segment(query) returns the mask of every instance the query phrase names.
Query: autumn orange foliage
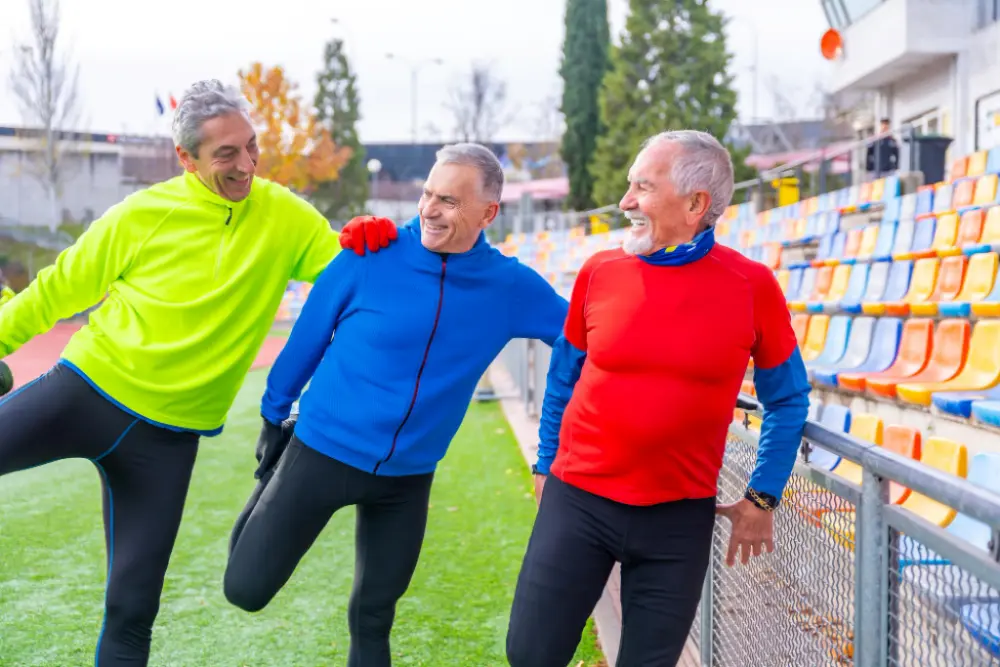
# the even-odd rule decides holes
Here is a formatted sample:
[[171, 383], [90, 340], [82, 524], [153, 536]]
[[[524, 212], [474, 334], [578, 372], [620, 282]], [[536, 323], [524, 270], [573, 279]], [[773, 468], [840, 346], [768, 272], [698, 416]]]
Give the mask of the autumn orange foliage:
[[261, 153], [256, 172], [258, 176], [280, 183], [298, 192], [309, 193], [321, 182], [337, 180], [340, 170], [350, 158], [351, 150], [335, 144], [328, 130], [318, 122], [314, 112], [303, 104], [297, 92], [298, 85], [286, 78], [282, 68], [277, 66], [266, 69], [257, 61], [245, 72], [240, 70], [241, 89], [251, 104], [251, 116], [258, 130], [258, 143]]

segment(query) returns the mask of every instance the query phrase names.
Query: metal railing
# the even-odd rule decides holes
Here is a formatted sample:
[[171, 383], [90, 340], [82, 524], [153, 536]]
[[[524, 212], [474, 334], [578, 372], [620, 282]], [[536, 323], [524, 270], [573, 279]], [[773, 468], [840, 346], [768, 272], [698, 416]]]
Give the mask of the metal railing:
[[[806, 425], [802, 450], [775, 518], [775, 551], [731, 568], [724, 565], [729, 538], [729, 523], [721, 520], [716, 527], [712, 561], [690, 637], [704, 667], [813, 666], [914, 667], [1000, 666], [1000, 568], [996, 553], [1000, 545], [1000, 495], [880, 447], [810, 422]], [[741, 499], [754, 467], [759, 434], [749, 427], [751, 417], [761, 417], [759, 403], [742, 395], [737, 407], [747, 411], [745, 420], [731, 424], [719, 484], [719, 502]], [[550, 348], [534, 341], [517, 340], [499, 357], [520, 388], [529, 414], [540, 413]], [[890, 501], [894, 483], [923, 496], [920, 502], [953, 508], [965, 519], [981, 522], [992, 537], [992, 553]], [[817, 447], [862, 467], [861, 485], [809, 462]]]

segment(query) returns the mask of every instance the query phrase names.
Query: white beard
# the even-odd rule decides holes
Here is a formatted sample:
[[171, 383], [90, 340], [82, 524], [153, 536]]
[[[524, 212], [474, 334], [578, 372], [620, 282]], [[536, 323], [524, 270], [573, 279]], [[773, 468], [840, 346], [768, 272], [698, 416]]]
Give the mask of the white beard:
[[638, 213], [628, 211], [625, 215], [627, 219], [631, 221], [633, 226], [627, 233], [622, 246], [624, 253], [631, 255], [645, 255], [651, 252], [654, 246], [652, 238], [652, 232], [648, 218]]

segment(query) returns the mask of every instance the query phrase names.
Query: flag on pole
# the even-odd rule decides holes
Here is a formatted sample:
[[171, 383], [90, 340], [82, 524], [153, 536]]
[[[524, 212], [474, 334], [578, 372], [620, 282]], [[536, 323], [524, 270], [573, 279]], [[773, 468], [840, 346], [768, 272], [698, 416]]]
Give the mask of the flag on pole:
[[174, 96], [171, 94], [169, 97], [169, 101], [171, 110], [176, 110], [178, 104]]
[[156, 95], [155, 101], [158, 115], [162, 116], [165, 112], [165, 108], [163, 103], [159, 96], [160, 95]]

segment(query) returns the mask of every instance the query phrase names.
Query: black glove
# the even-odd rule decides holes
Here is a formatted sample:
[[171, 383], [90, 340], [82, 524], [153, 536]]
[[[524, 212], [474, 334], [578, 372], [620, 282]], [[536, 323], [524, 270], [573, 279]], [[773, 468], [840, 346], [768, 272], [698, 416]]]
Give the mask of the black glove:
[[256, 446], [255, 455], [259, 465], [254, 474], [255, 479], [259, 480], [267, 473], [276, 466], [283, 452], [286, 448], [294, 432], [294, 428], [297, 420], [297, 414], [293, 414], [282, 423], [280, 427], [264, 419], [261, 432]]

